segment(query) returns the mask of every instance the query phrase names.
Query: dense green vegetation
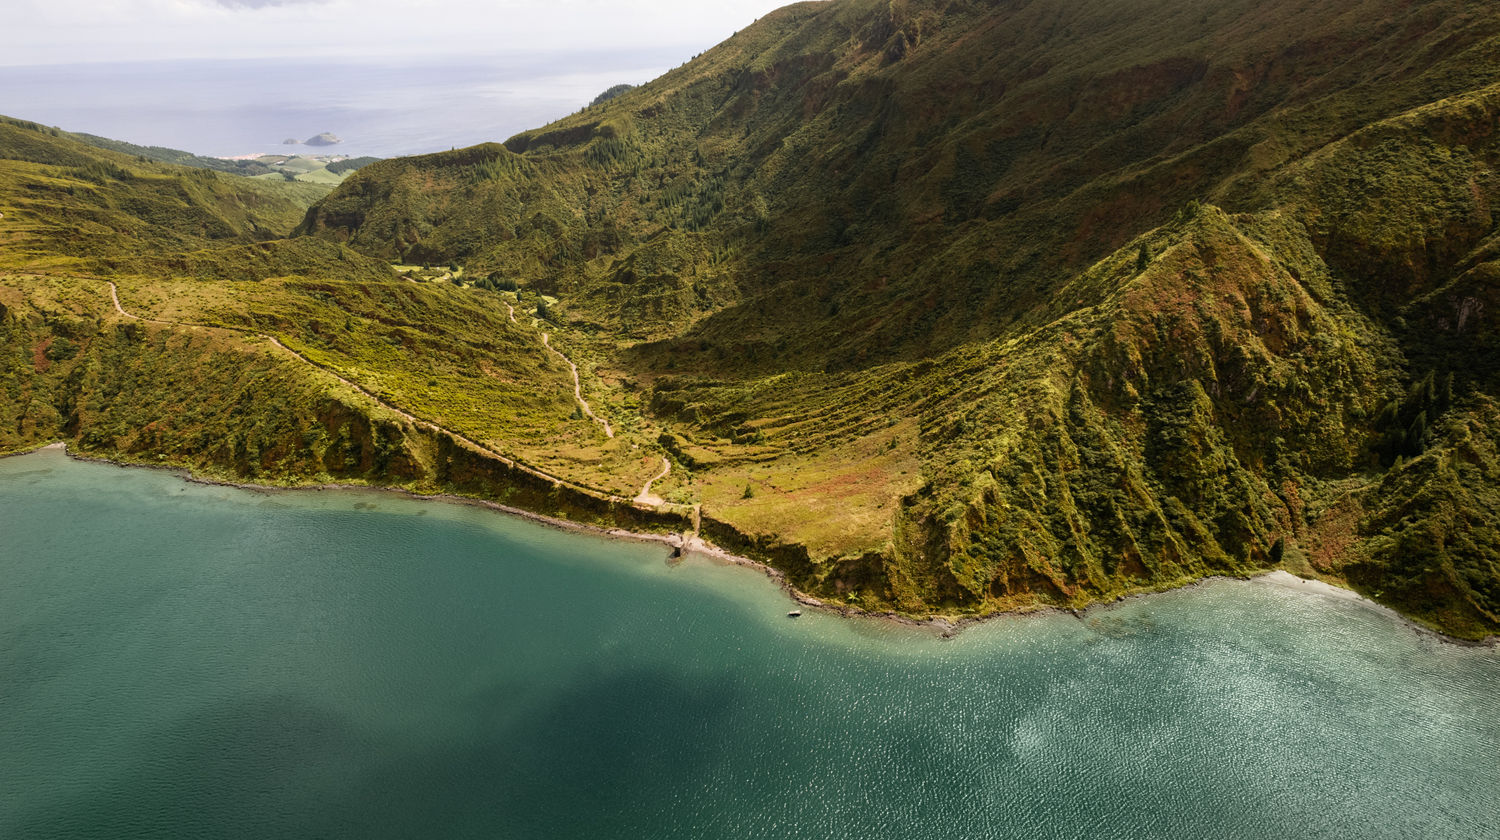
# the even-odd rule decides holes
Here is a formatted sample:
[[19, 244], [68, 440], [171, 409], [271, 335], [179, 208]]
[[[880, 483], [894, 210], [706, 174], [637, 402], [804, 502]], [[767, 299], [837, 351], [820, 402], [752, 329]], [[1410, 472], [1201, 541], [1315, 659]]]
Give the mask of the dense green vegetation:
[[617, 84], [608, 88], [597, 96], [591, 101], [590, 106], [596, 106], [615, 98], [627, 92], [636, 86], [629, 84]]
[[143, 146], [86, 133], [61, 132], [62, 135], [96, 147], [126, 154], [141, 159], [189, 167], [212, 169], [217, 171], [250, 177], [267, 174], [273, 171], [269, 166], [254, 160], [234, 160], [196, 155], [185, 151], [159, 146]]
[[[775, 564], [802, 590], [865, 609], [967, 614], [1044, 605], [1074, 606], [1217, 574], [1281, 567], [1346, 584], [1458, 636], [1480, 637], [1500, 629], [1500, 469], [1496, 453], [1500, 239], [1492, 209], [1500, 195], [1500, 9], [1470, 0], [1275, 0], [974, 3], [930, 0], [838, 0], [785, 7], [668, 75], [501, 143], [367, 164], [307, 211], [289, 240], [288, 194], [246, 194], [219, 177], [88, 152], [45, 130], [8, 125], [0, 208], [6, 215], [5, 267], [115, 278], [134, 305], [165, 320], [271, 335], [390, 402], [570, 481], [628, 497], [670, 457], [674, 471], [652, 488], [680, 510], [698, 504], [706, 537]], [[66, 331], [44, 346], [35, 332], [11, 341], [13, 394], [92, 351]], [[543, 330], [579, 364], [584, 395], [620, 432], [606, 439], [572, 401], [570, 374], [537, 341]], [[47, 427], [84, 435], [56, 396], [18, 422], [13, 441], [36, 440]], [[370, 468], [367, 480], [404, 481], [401, 470]], [[279, 454], [288, 475], [320, 468]]]
[[[1500, 13], [1466, 0], [1344, 0], [1336, 4], [1135, 0], [1005, 3], [848, 1], [788, 6], [660, 79], [498, 144], [371, 165], [313, 208], [300, 230], [384, 259], [447, 264], [559, 300], [548, 315], [590, 335], [612, 378], [641, 392], [679, 471], [662, 488], [676, 501], [701, 503], [710, 535], [773, 560], [805, 589], [867, 607], [966, 612], [1047, 603], [1073, 605], [1215, 573], [1283, 566], [1340, 580], [1464, 636], [1500, 627], [1492, 490], [1495, 465], [1479, 430], [1495, 385], [1495, 128], [1500, 95]], [[1390, 547], [1418, 521], [1427, 537], [1457, 529], [1416, 555]]]
[[183, 168], [96, 148], [54, 130], [19, 121], [0, 118], [0, 212], [4, 212], [5, 238], [0, 267], [76, 265], [90, 260], [162, 254], [223, 244], [267, 240], [284, 235], [312, 201], [326, 193], [326, 187], [309, 184], [286, 184], [227, 175], [200, 168]]
[[362, 156], [360, 157], [348, 158], [327, 164], [326, 169], [335, 174], [341, 174], [354, 171], [371, 163], [377, 162], [380, 159], [368, 156]]
[[[189, 466], [215, 476], [277, 482], [351, 480], [478, 495], [530, 509], [631, 527], [685, 527], [680, 512], [655, 513], [601, 500], [604, 495], [632, 497], [653, 466], [631, 452], [634, 436], [607, 441], [593, 422], [576, 416], [569, 370], [541, 343], [539, 330], [510, 316], [512, 308], [527, 313], [543, 303], [433, 277], [405, 275], [386, 263], [315, 238], [283, 238], [314, 196], [297, 185], [163, 165], [88, 146], [44, 127], [8, 120], [0, 189], [0, 452], [66, 438], [78, 449], [124, 460]], [[108, 284], [114, 283], [127, 311], [147, 321], [116, 313]], [[596, 490], [591, 496], [560, 486], [559, 479]], [[305, 362], [269, 343], [268, 336], [301, 354]]]

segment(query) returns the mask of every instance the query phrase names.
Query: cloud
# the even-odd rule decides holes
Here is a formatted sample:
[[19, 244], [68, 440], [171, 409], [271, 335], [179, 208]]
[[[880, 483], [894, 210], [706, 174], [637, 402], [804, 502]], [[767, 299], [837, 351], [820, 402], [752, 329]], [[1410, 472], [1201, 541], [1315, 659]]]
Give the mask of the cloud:
[[232, 10], [255, 10], [267, 8], [297, 5], [318, 5], [328, 2], [328, 0], [208, 0], [214, 5]]
[[617, 0], [0, 0], [6, 9], [0, 33], [0, 66], [199, 59], [446, 56], [573, 51], [673, 48], [685, 58], [729, 36], [787, 0], [634, 0], [628, 3]]

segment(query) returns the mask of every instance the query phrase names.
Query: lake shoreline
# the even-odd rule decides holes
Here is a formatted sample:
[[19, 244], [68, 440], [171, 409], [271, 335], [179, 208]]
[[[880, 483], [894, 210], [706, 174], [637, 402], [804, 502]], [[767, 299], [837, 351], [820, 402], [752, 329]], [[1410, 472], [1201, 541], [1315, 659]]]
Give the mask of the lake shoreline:
[[227, 480], [198, 475], [189, 468], [175, 465], [138, 463], [76, 453], [62, 440], [3, 454], [0, 458], [17, 457], [51, 450], [60, 451], [71, 460], [115, 466], [124, 469], [141, 468], [172, 472], [188, 483], [265, 493], [292, 492], [359, 491], [396, 494], [412, 500], [464, 505], [511, 515], [548, 527], [614, 540], [660, 544], [672, 549], [671, 561], [693, 554], [710, 561], [757, 570], [777, 585], [796, 605], [850, 619], [872, 619], [938, 633], [942, 638], [953, 638], [964, 629], [997, 620], [1065, 615], [1084, 621], [1092, 612], [1104, 612], [1134, 600], [1207, 585], [1218, 581], [1237, 580], [1356, 602], [1379, 611], [1421, 636], [1460, 647], [1500, 649], [1500, 635], [1477, 640], [1449, 636], [1353, 591], [1318, 579], [1303, 578], [1283, 569], [1269, 569], [1245, 576], [1215, 575], [1119, 595], [1110, 601], [1097, 601], [1081, 608], [1048, 606], [1024, 607], [980, 615], [931, 617], [922, 619], [892, 611], [874, 611], [855, 606], [828, 602], [797, 589], [782, 571], [762, 562], [728, 552], [692, 533], [658, 534], [603, 527], [554, 517], [484, 499], [450, 494], [429, 494], [392, 486], [336, 483], [279, 486]]

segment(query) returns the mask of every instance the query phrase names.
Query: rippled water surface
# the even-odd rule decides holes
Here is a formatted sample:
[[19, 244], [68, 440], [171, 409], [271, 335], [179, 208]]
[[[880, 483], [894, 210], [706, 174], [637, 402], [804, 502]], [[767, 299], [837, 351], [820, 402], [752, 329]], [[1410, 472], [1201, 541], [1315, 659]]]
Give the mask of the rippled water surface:
[[76, 463], [49, 451], [0, 461], [0, 838], [224, 837], [1373, 838], [1495, 838], [1500, 799], [1500, 653], [1436, 643], [1364, 604], [1258, 583], [1221, 582], [1072, 617], [997, 620], [945, 641], [918, 630], [811, 614], [790, 621], [786, 598], [757, 573], [695, 560], [670, 568], [660, 546], [606, 542], [467, 507], [355, 492], [258, 493], [188, 484], [169, 474]]

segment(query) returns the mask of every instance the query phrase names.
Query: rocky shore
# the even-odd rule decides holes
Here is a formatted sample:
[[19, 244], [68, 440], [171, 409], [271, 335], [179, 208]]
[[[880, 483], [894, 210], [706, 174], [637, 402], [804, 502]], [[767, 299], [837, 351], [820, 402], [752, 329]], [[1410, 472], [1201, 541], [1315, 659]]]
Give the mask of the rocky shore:
[[1500, 635], [1476, 641], [1452, 637], [1417, 622], [1354, 591], [1319, 580], [1298, 577], [1282, 569], [1270, 569], [1243, 577], [1216, 575], [1120, 595], [1114, 599], [1076, 608], [1042, 606], [960, 617], [932, 616], [921, 618], [892, 611], [873, 611], [823, 600], [796, 589], [785, 573], [766, 563], [732, 553], [692, 533], [659, 534], [604, 527], [557, 518], [479, 498], [448, 494], [429, 494], [391, 486], [343, 483], [273, 485], [226, 480], [199, 475], [181, 466], [131, 462], [73, 452], [63, 441], [4, 454], [0, 457], [16, 457], [48, 450], [61, 451], [73, 460], [129, 468], [145, 468], [172, 471], [189, 483], [267, 493], [361, 490], [397, 494], [413, 500], [441, 502], [491, 510], [554, 528], [610, 539], [661, 544], [670, 548], [674, 560], [692, 555], [709, 561], [755, 569], [779, 586], [793, 602], [803, 607], [849, 619], [873, 619], [938, 633], [944, 638], [953, 638], [964, 629], [998, 619], [1067, 614], [1082, 620], [1129, 601], [1225, 580], [1240, 580], [1355, 602], [1386, 615], [1416, 633], [1441, 642], [1466, 647], [1500, 647]]

